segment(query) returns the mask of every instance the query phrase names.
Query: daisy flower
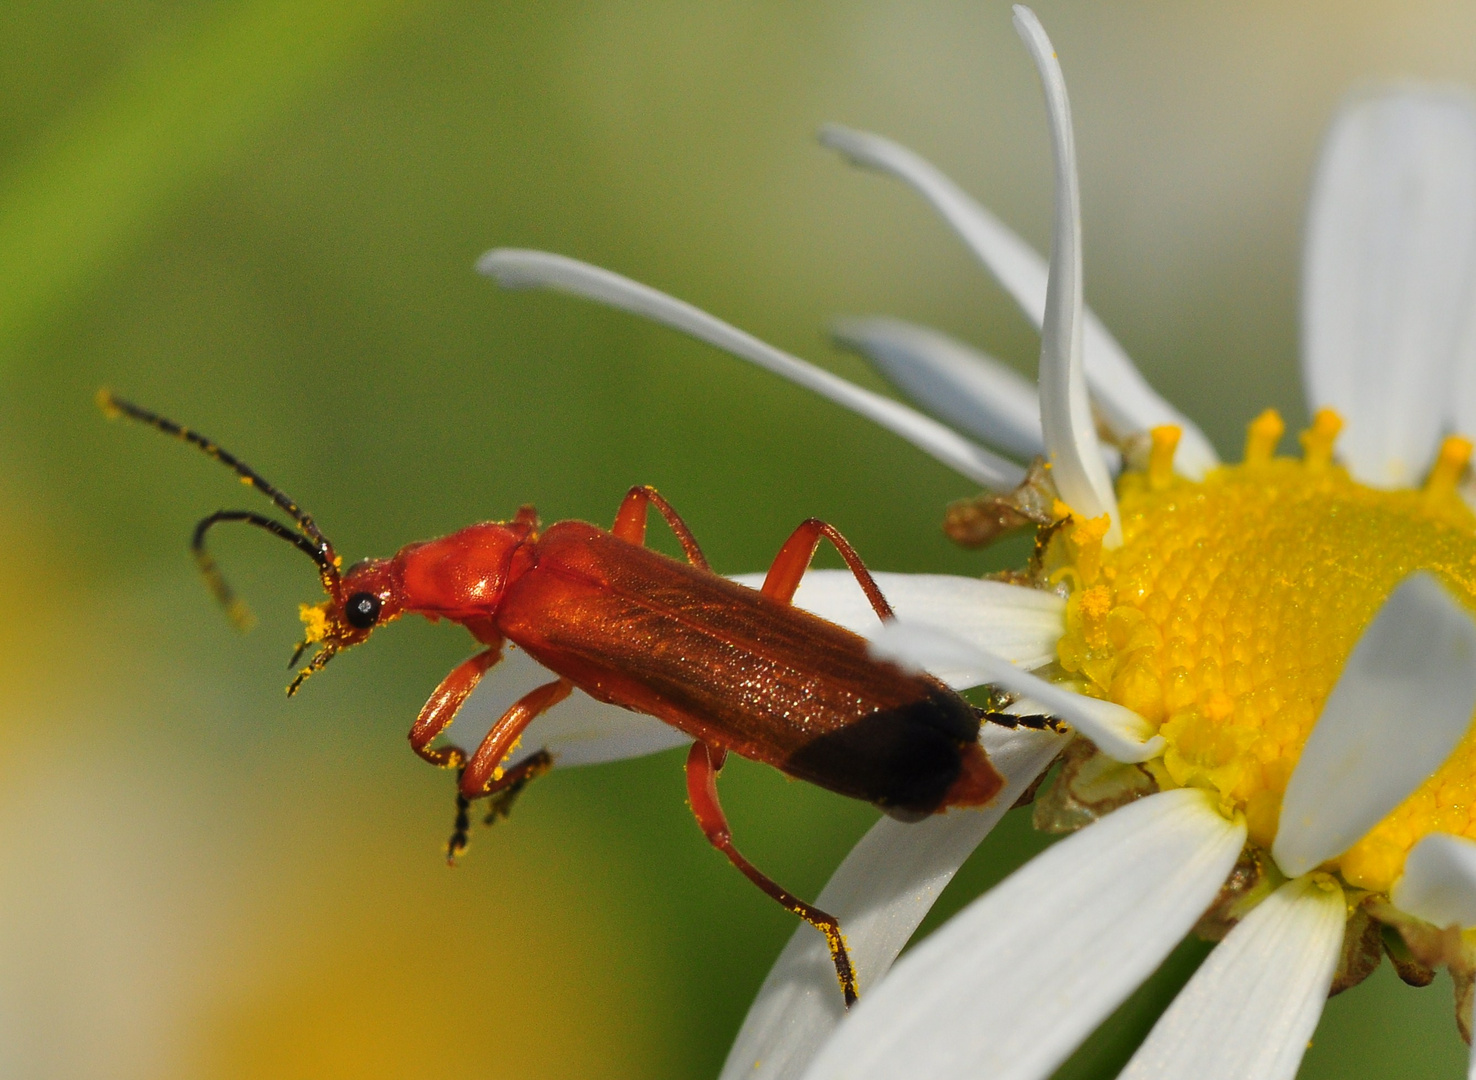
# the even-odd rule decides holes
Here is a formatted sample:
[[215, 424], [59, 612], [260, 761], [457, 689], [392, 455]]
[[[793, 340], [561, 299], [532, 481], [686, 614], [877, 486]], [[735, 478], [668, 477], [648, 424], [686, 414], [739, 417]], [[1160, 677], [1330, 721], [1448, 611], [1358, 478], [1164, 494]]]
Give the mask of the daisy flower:
[[[845, 575], [815, 571], [796, 601], [873, 637], [878, 655], [935, 672], [956, 686], [990, 685], [1019, 696], [1015, 710], [1047, 711], [1069, 723], [1072, 735], [986, 730], [981, 738], [1009, 784], [993, 806], [907, 825], [883, 818], [854, 849], [816, 901], [845, 926], [863, 997], [845, 1013], [821, 936], [800, 927], [763, 986], [729, 1057], [723, 1077], [1048, 1076], [1192, 930], [1221, 941], [1127, 1065], [1125, 1077], [1292, 1077], [1328, 995], [1366, 978], [1387, 952], [1406, 981], [1422, 984], [1447, 965], [1456, 979], [1458, 1023], [1469, 1040], [1476, 931], [1476, 629], [1476, 522], [1462, 491], [1476, 420], [1476, 111], [1463, 94], [1409, 87], [1350, 101], [1335, 120], [1313, 190], [1304, 279], [1304, 368], [1314, 419], [1297, 457], [1277, 456], [1284, 425], [1269, 411], [1250, 423], [1242, 462], [1223, 465], [1198, 429], [1155, 394], [1083, 301], [1079, 200], [1069, 103], [1055, 52], [1033, 12], [1017, 7], [1014, 20], [1045, 85], [1055, 165], [1055, 218], [1049, 263], [923, 159], [881, 137], [830, 127], [821, 139], [856, 163], [900, 178], [931, 203], [1042, 330], [1038, 391], [965, 345], [895, 320], [847, 321], [837, 333], [945, 424], [837, 378], [684, 303], [600, 268], [538, 251], [489, 251], [479, 267], [506, 286], [556, 288], [647, 316], [759, 364], [879, 423], [989, 490], [949, 511], [955, 538], [983, 542], [1008, 525], [1039, 524], [1033, 565], [1003, 581], [879, 574], [899, 619], [880, 628]], [[1009, 806], [1059, 757], [1062, 765], [1034, 811], [1039, 825], [1071, 834], [963, 911], [894, 966], [893, 961], [951, 875]], [[584, 700], [524, 739], [580, 762], [657, 749], [682, 737]], [[1045, 458], [1028, 471], [1011, 458]]]

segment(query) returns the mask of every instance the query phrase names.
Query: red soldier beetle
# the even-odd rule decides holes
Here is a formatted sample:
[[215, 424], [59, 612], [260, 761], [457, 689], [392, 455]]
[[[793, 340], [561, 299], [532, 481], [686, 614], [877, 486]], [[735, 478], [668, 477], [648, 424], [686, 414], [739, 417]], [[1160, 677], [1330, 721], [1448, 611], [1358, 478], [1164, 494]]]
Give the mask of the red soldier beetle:
[[[306, 632], [289, 666], [316, 644], [317, 651], [286, 687], [289, 697], [339, 651], [367, 640], [375, 628], [409, 613], [461, 623], [484, 648], [451, 671], [429, 697], [408, 734], [414, 752], [434, 765], [458, 770], [457, 821], [447, 852], [452, 861], [466, 845], [471, 800], [491, 798], [489, 818], [504, 815], [523, 785], [553, 766], [547, 749], [503, 769], [527, 725], [577, 688], [599, 700], [658, 718], [694, 738], [685, 769], [690, 806], [708, 841], [765, 893], [825, 934], [847, 1006], [857, 1000], [856, 981], [838, 921], [785, 890], [750, 863], [735, 847], [715, 784], [729, 751], [910, 820], [991, 801], [1004, 784], [976, 739], [981, 721], [1055, 728], [1049, 717], [1011, 715], [975, 708], [939, 680], [872, 658], [866, 639], [791, 604], [822, 538], [836, 547], [880, 620], [892, 619], [892, 610], [854, 549], [834, 527], [813, 517], [797, 527], [776, 556], [760, 589], [754, 590], [713, 573], [685, 522], [653, 488], [639, 485], [626, 494], [609, 532], [579, 521], [557, 522], [541, 532], [534, 508], [524, 505], [511, 521], [475, 524], [438, 539], [407, 545], [391, 558], [363, 560], [342, 572], [340, 558], [310, 516], [273, 484], [211, 440], [147, 409], [100, 390], [97, 403], [110, 416], [126, 416], [193, 445], [265, 494], [293, 525], [247, 510], [220, 510], [199, 521], [191, 548], [210, 589], [239, 626], [247, 615], [204, 546], [208, 531], [224, 521], [251, 525], [296, 546], [316, 564], [327, 599], [302, 611]], [[523, 695], [493, 725], [469, 759], [459, 748], [431, 746], [484, 675], [497, 664], [507, 641], [523, 649], [557, 677]], [[649, 506], [660, 512], [685, 552], [686, 564], [644, 546]]]

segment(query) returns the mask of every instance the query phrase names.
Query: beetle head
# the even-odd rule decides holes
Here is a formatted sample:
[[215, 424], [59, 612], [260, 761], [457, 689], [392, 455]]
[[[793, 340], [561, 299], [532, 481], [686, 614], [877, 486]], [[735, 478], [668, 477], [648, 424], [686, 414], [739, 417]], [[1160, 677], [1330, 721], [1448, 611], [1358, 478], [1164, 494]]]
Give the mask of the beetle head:
[[313, 673], [322, 668], [336, 653], [366, 640], [375, 628], [398, 617], [403, 610], [398, 579], [393, 560], [362, 560], [340, 576], [336, 572], [327, 599], [315, 605], [301, 604], [298, 612], [305, 626], [304, 639], [297, 647], [289, 666], [295, 666], [307, 648], [317, 644], [318, 651], [287, 688], [289, 696]]

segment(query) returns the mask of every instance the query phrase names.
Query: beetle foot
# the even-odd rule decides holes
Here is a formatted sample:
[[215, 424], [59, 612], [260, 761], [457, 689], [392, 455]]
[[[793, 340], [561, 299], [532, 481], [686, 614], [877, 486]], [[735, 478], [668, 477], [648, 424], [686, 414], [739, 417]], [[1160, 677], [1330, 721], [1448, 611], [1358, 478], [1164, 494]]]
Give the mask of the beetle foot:
[[512, 772], [516, 774], [506, 786], [489, 797], [483, 824], [490, 826], [500, 819], [508, 819], [514, 804], [530, 781], [547, 772], [552, 766], [552, 758], [547, 750], [541, 750], [529, 758]]
[[456, 809], [453, 832], [446, 846], [447, 865], [453, 867], [457, 865], [457, 858], [466, 850], [469, 840], [470, 817], [469, 812], [470, 802], [458, 790], [455, 803]]
[[1050, 731], [1059, 734], [1065, 733], [1068, 729], [1064, 722], [1055, 717], [1047, 715], [1019, 715], [996, 711], [980, 711], [980, 720], [1010, 729], [1023, 728], [1034, 730]]

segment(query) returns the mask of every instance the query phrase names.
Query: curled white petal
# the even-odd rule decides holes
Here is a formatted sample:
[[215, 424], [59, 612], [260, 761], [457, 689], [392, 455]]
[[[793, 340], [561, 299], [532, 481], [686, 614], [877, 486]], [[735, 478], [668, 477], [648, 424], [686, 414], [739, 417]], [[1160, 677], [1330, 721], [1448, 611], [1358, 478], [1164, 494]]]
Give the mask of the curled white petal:
[[1019, 374], [998, 361], [942, 333], [896, 319], [876, 317], [839, 320], [832, 333], [839, 344], [867, 358], [887, 378], [918, 403], [960, 431], [1026, 460], [1045, 454], [1045, 447], [1040, 425], [1040, 407], [1035, 388]]
[[1248, 914], [1220, 943], [1167, 1010], [1121, 1074], [1118, 1080], [1293, 1080], [1322, 1011], [1339, 958], [1347, 915], [1342, 891], [1334, 884], [1303, 877], [1287, 883]]
[[1431, 574], [1420, 572], [1405, 579], [1392, 593], [1358, 641], [1311, 732], [1287, 786], [1272, 854], [1288, 877], [1299, 876], [1349, 848], [1437, 770], [1470, 727], [1476, 703], [1476, 621]]
[[1006, 491], [1019, 484], [1025, 475], [1021, 467], [966, 439], [945, 426], [900, 403], [857, 386], [825, 370], [783, 352], [693, 306], [610, 271], [552, 253], [514, 249], [496, 249], [485, 253], [477, 263], [478, 270], [508, 288], [549, 288], [597, 301], [644, 317], [680, 331], [755, 364], [816, 393], [889, 430], [967, 478], [991, 490]]
[[[1055, 757], [1066, 737], [1041, 732], [1009, 731], [987, 724], [981, 731], [981, 743], [1007, 783], [991, 805], [979, 810], [955, 810], [909, 825], [883, 816], [843, 861], [814, 903], [840, 920], [864, 996], [877, 985], [958, 868], [1026, 788]], [[763, 984], [728, 1055], [720, 1080], [789, 1080], [800, 1075], [845, 1015], [827, 945], [811, 927], [798, 927]]]
[[1140, 715], [1116, 703], [1081, 695], [1022, 670], [1004, 658], [979, 648], [952, 633], [930, 625], [898, 620], [880, 626], [870, 634], [873, 654], [904, 667], [934, 672], [942, 670], [972, 673], [973, 678], [966, 685], [993, 684], [1015, 693], [1027, 695], [1090, 739], [1104, 753], [1118, 761], [1139, 763], [1161, 754], [1166, 741], [1154, 732], [1150, 723]]
[[1438, 926], [1476, 927], [1476, 841], [1444, 833], [1433, 833], [1422, 838], [1409, 853], [1401, 877], [1391, 892], [1391, 900], [1401, 910]]
[[[911, 186], [933, 206], [1038, 328], [1042, 325], [1048, 278], [1047, 263], [1032, 247], [971, 198], [937, 168], [911, 150], [881, 136], [829, 124], [820, 131], [820, 141], [856, 164], [892, 175]], [[1196, 479], [1220, 462], [1211, 444], [1197, 426], [1154, 391], [1101, 321], [1088, 308], [1084, 313], [1084, 365], [1093, 396], [1109, 429], [1120, 439], [1165, 423], [1178, 426], [1183, 433], [1174, 462], [1177, 471]]]
[[902, 957], [877, 988], [866, 991], [805, 1075], [812, 1080], [863, 1080], [916, 1076], [939, 1080], [982, 1076], [997, 1080], [1034, 1080], [1047, 1076], [1164, 958], [1207, 908], [1235, 863], [1245, 839], [1245, 829], [1220, 817], [1206, 792], [1182, 789], [1142, 798], [1054, 845]]
[[[691, 742], [690, 737], [676, 729], [649, 716], [597, 701], [578, 690], [531, 723], [506, 764], [512, 765], [543, 748], [550, 750], [558, 766], [587, 765], [648, 755]], [[472, 754], [495, 721], [525, 693], [558, 677], [520, 649], [508, 647], [501, 662], [487, 673], [463, 705], [443, 740]]]
[[1079, 515], [1090, 519], [1109, 514], [1110, 524], [1104, 543], [1113, 548], [1122, 541], [1116, 497], [1102, 459], [1082, 367], [1083, 331], [1083, 284], [1080, 201], [1074, 135], [1066, 86], [1054, 49], [1037, 17], [1027, 6], [1014, 6], [1014, 25], [1037, 67], [1045, 93], [1055, 168], [1054, 220], [1050, 266], [1042, 325], [1039, 382], [1041, 420], [1054, 482], [1063, 499]]
[[[1346, 421], [1338, 451], [1355, 475], [1366, 482], [1390, 487], [1417, 483], [1431, 463], [1447, 418], [1468, 434], [1476, 433], [1476, 341], [1471, 313], [1476, 295], [1476, 111], [1468, 93], [1422, 87], [1408, 87], [1346, 101], [1334, 121], [1323, 150], [1311, 198], [1303, 278], [1303, 360], [1310, 405], [1335, 407]], [[1463, 368], [1454, 398], [1449, 391], [1457, 365]]]
[[[1056, 644], [1064, 631], [1064, 600], [1053, 594], [1007, 583], [946, 575], [877, 572], [872, 575], [893, 609], [903, 620], [917, 620], [949, 628], [958, 637], [1028, 670], [1054, 661]], [[811, 570], [803, 577], [794, 598], [794, 604], [856, 633], [869, 636], [882, 625], [849, 570]], [[978, 684], [971, 669], [928, 668], [936, 677], [961, 688]], [[756, 589], [763, 583], [764, 574], [737, 575], [732, 579]]]

